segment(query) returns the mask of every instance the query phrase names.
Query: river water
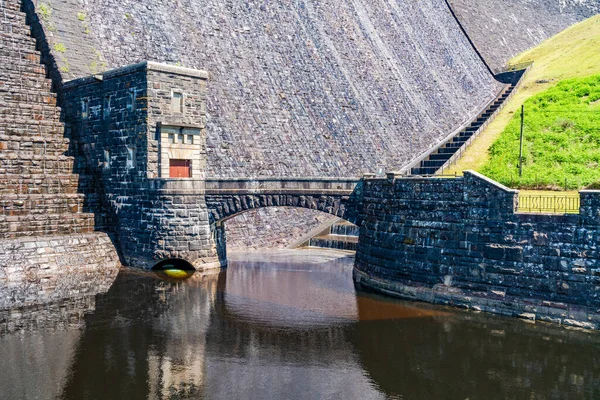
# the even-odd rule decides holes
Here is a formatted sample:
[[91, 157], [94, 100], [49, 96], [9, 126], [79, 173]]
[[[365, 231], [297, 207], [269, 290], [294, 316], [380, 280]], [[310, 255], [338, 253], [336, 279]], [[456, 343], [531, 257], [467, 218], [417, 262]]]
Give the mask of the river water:
[[158, 273], [122, 270], [108, 291], [91, 298], [67, 299], [31, 309], [0, 312], [0, 399], [323, 399], [600, 399], [600, 334], [417, 303], [407, 302], [355, 290], [351, 277], [353, 258], [343, 253], [319, 251], [236, 254], [225, 272], [195, 275], [182, 281]]

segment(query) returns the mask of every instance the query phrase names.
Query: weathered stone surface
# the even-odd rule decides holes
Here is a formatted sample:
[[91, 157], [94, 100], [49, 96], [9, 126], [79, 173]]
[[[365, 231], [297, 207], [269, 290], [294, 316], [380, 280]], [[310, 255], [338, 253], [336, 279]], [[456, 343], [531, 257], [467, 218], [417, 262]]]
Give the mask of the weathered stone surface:
[[[61, 109], [56, 106], [56, 94], [52, 92], [50, 80], [46, 78], [46, 68], [40, 64], [40, 54], [25, 22], [25, 14], [20, 11], [21, 2], [17, 0], [0, 1], [1, 26], [0, 33], [0, 177], [0, 310], [19, 307], [27, 307], [44, 302], [50, 302], [70, 297], [79, 300], [107, 289], [117, 273], [120, 263], [112, 241], [106, 233], [94, 232], [94, 215], [83, 212], [85, 201], [83, 194], [78, 194], [79, 178], [73, 173], [74, 159], [66, 154], [70, 141], [64, 137], [64, 126], [60, 121]], [[3, 322], [4, 315], [0, 315], [0, 333], [16, 326], [14, 320], [9, 324]]]
[[598, 192], [582, 192], [581, 215], [538, 215], [516, 214], [517, 193], [475, 173], [466, 173], [464, 178], [452, 179], [400, 178], [390, 174], [387, 179], [365, 179], [363, 189], [363, 203], [359, 218], [362, 222], [357, 252], [355, 278], [360, 283], [391, 294], [411, 299], [451, 305], [531, 319], [551, 321], [573, 326], [599, 329], [600, 292], [598, 240], [598, 213], [600, 197]]
[[[27, 307], [69, 298], [78, 299], [91, 296], [108, 290], [119, 270], [120, 262], [111, 239], [106, 233], [96, 232], [87, 234], [59, 236], [31, 237], [0, 240], [0, 310]], [[0, 323], [0, 333], [7, 328]]]
[[52, 92], [50, 80], [46, 78], [46, 68], [40, 64], [40, 54], [36, 49], [36, 43], [29, 33], [29, 28], [25, 23], [25, 14], [19, 11], [20, 1], [12, 0], [0, 2], [0, 11], [3, 15], [0, 33], [0, 58], [2, 66], [0, 75], [0, 239], [33, 236], [92, 232], [94, 227], [93, 214], [83, 213], [84, 197], [77, 193], [78, 177], [72, 174], [73, 158], [65, 155], [70, 141], [63, 137], [64, 127], [60, 120], [61, 109], [56, 106], [56, 94]]
[[493, 70], [501, 70], [510, 58], [528, 49], [533, 47], [570, 26], [600, 12], [600, 3], [595, 0], [492, 0], [449, 0], [459, 19], [476, 46]]
[[[218, 254], [223, 227], [211, 224], [202, 188], [205, 176], [206, 148], [205, 134], [206, 114], [205, 104], [206, 74], [200, 71], [151, 63], [141, 63], [102, 74], [101, 79], [90, 77], [70, 82], [63, 87], [62, 93], [66, 125], [72, 140], [72, 150], [78, 154], [80, 172], [92, 179], [82, 188], [88, 196], [89, 205], [101, 216], [97, 224], [115, 232], [126, 265], [150, 268], [161, 260], [175, 258], [187, 260], [198, 268], [219, 267], [225, 263], [224, 254]], [[182, 152], [191, 163], [191, 178], [169, 179], [169, 160]], [[194, 132], [192, 144], [175, 148], [163, 131], [166, 126]], [[181, 94], [181, 103], [174, 107], [173, 93]], [[183, 139], [188, 144], [188, 134], [182, 135]]]

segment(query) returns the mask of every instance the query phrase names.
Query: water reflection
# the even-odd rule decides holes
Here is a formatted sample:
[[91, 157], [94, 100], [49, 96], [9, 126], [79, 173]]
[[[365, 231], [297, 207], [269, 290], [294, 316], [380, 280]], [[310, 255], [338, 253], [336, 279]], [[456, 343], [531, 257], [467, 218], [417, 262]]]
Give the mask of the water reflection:
[[185, 280], [123, 269], [109, 291], [96, 297], [93, 306], [81, 304], [80, 323], [22, 327], [0, 335], [0, 352], [3, 362], [13, 368], [0, 370], [1, 398], [129, 399], [206, 398], [407, 398], [412, 399], [521, 398], [534, 399], [599, 398], [600, 335], [472, 313], [465, 313], [428, 305], [402, 302], [372, 294], [355, 292], [351, 279], [352, 258], [315, 253], [285, 254], [276, 258], [253, 255], [231, 262], [228, 271], [206, 275], [195, 274]]

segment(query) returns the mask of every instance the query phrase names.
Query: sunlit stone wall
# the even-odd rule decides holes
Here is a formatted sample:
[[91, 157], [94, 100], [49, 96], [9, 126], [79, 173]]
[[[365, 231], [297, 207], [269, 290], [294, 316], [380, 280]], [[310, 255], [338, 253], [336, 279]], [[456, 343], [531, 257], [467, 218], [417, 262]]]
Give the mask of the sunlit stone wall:
[[[402, 167], [428, 149], [474, 115], [494, 97], [499, 87], [462, 33], [443, 0], [410, 1], [354, 0], [246, 2], [213, 0], [151, 1], [111, 0], [47, 0], [51, 13], [37, 13], [62, 80], [77, 78], [148, 59], [207, 70], [209, 74], [207, 101], [207, 175], [216, 177], [277, 176], [357, 176], [383, 166], [389, 170]], [[253, 223], [267, 223], [286, 236], [292, 227], [315, 218], [307, 213], [294, 212], [276, 221], [263, 212]], [[231, 235], [230, 243], [245, 239]], [[64, 51], [56, 51], [58, 44], [64, 45]]]
[[109, 288], [117, 274], [120, 264], [114, 245], [106, 233], [96, 232], [88, 234], [21, 238], [0, 241], [0, 310], [37, 305], [69, 298], [92, 296]]

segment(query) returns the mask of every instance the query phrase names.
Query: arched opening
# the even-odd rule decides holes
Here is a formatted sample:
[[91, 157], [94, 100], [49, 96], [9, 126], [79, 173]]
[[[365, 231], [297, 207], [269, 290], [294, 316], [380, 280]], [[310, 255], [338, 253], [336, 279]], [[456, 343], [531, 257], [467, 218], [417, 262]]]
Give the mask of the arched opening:
[[249, 210], [224, 221], [227, 240], [227, 246], [229, 250], [237, 250], [271, 248], [288, 248], [310, 232], [330, 220], [335, 219], [332, 215], [318, 211], [303, 208], [285, 207], [268, 207]]
[[192, 264], [182, 259], [173, 258], [169, 259], [162, 260], [153, 266], [152, 269], [154, 271], [166, 271], [171, 270], [192, 271], [196, 271]]
[[196, 271], [192, 264], [184, 260], [174, 258], [170, 259], [162, 260], [155, 265], [152, 270], [158, 277], [164, 280], [173, 281], [184, 280], [190, 278]]

